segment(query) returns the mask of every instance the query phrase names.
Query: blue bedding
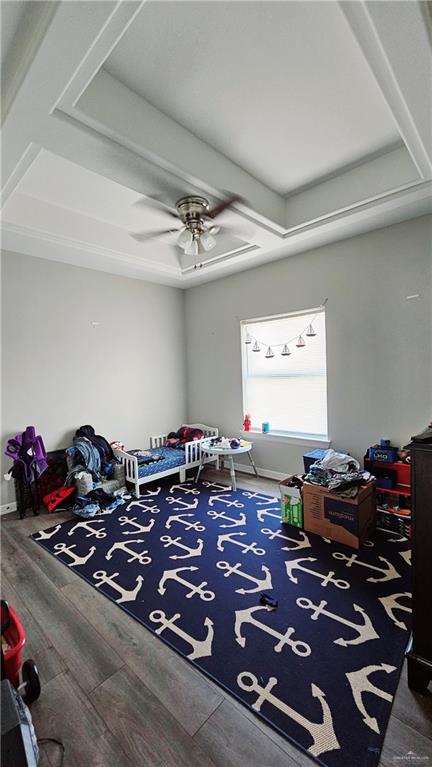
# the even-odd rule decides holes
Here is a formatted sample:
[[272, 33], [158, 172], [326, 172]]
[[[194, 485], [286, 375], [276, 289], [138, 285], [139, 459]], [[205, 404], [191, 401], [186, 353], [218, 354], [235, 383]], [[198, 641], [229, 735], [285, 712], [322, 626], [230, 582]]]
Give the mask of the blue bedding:
[[130, 450], [126, 452], [137, 457], [140, 462], [140, 453], [150, 453], [155, 456], [163, 456], [163, 460], [159, 460], [148, 464], [139, 465], [138, 474], [139, 478], [148, 476], [184, 465], [185, 463], [185, 453], [183, 449], [168, 447], [161, 448], [153, 448], [145, 451], [141, 450]]

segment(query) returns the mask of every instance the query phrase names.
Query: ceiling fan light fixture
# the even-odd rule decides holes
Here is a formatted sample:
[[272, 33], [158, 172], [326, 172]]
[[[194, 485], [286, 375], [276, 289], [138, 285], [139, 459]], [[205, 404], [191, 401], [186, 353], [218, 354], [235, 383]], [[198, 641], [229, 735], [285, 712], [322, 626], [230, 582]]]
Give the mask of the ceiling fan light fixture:
[[203, 231], [200, 236], [200, 242], [205, 252], [212, 250], [216, 245], [216, 240], [214, 236], [208, 231]]
[[193, 237], [190, 243], [190, 244], [185, 247], [184, 251], [186, 255], [191, 256], [198, 256], [199, 254], [199, 247], [198, 240], [194, 238]]
[[191, 245], [192, 241], [192, 235], [190, 231], [186, 228], [185, 228], [183, 229], [182, 229], [177, 239], [177, 243], [179, 247], [185, 249]]

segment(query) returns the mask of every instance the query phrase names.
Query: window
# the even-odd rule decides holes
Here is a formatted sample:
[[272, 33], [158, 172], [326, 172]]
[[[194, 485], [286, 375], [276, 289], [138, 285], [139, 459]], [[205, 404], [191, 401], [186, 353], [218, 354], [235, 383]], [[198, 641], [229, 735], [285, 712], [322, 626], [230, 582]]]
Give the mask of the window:
[[[263, 422], [270, 422], [270, 433], [327, 440], [327, 395], [325, 309], [321, 308], [300, 313], [251, 320], [241, 322], [243, 373], [243, 392], [244, 412], [251, 414], [252, 428], [261, 430]], [[301, 334], [306, 346], [298, 348], [296, 344]], [[290, 355], [281, 355], [285, 344], [289, 346]], [[307, 335], [308, 327], [311, 323], [316, 336]], [[269, 345], [274, 354], [273, 358], [265, 356]], [[261, 351], [252, 351], [256, 340]]]

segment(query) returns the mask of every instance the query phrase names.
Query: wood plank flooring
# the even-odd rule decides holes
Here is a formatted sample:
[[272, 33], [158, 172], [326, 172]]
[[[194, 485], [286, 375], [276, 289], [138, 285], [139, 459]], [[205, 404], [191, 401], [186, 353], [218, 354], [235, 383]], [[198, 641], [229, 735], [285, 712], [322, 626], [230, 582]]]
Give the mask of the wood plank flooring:
[[[1, 518], [2, 594], [17, 610], [25, 626], [28, 639], [24, 656], [36, 659], [42, 681], [42, 696], [31, 708], [38, 738], [60, 738], [65, 746], [64, 767], [311, 767], [316, 763], [275, 732], [114, 604], [28, 538], [31, 533], [70, 518], [72, 514], [62, 513], [54, 516], [46, 514], [19, 520], [14, 513]], [[380, 763], [381, 767], [396, 767], [406, 763], [408, 750], [414, 752], [421, 764], [432, 767], [432, 695], [421, 696], [409, 690], [404, 669], [395, 699]], [[238, 476], [238, 486], [277, 495], [277, 482], [242, 474]], [[60, 754], [56, 744], [45, 744], [42, 750], [40, 767], [58, 767]], [[229, 475], [207, 469], [205, 476], [229, 484]]]

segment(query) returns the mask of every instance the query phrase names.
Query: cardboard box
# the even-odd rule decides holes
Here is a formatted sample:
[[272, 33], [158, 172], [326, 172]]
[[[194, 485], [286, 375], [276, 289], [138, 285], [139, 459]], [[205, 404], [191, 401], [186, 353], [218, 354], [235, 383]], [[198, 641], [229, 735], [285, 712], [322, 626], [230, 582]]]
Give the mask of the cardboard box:
[[375, 481], [372, 480], [360, 487], [356, 499], [329, 492], [326, 487], [309, 483], [304, 483], [303, 490], [303, 521], [305, 530], [358, 549], [374, 530], [376, 505], [375, 494]]
[[282, 523], [286, 523], [299, 528], [303, 528], [303, 504], [300, 489], [287, 486], [291, 479], [291, 476], [280, 482], [281, 504], [281, 519]]

